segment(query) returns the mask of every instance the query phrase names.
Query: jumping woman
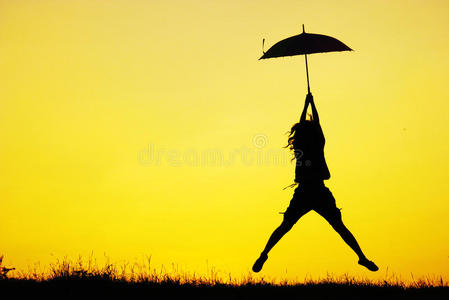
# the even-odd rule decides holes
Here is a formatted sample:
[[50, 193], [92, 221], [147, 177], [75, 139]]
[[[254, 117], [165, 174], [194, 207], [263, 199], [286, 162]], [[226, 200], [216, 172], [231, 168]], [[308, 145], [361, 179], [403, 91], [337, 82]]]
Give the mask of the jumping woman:
[[[377, 271], [378, 267], [364, 255], [355, 238], [342, 222], [341, 213], [337, 207], [333, 196], [329, 189], [325, 186], [323, 181], [329, 179], [330, 175], [324, 156], [324, 151], [325, 139], [321, 128], [317, 111], [314, 103], [313, 96], [309, 93], [306, 97], [304, 108], [300, 118], [300, 122], [294, 125], [291, 129], [287, 146], [294, 151], [296, 162], [295, 177], [295, 181], [298, 185], [289, 206], [285, 212], [283, 220], [280, 226], [273, 232], [260, 256], [254, 264], [252, 270], [257, 273], [262, 269], [263, 265], [268, 258], [268, 253], [274, 246], [293, 226], [300, 218], [311, 210], [315, 211], [327, 220], [334, 229], [358, 256], [358, 263], [371, 271]], [[311, 120], [306, 120], [307, 108], [310, 103], [312, 111]]]

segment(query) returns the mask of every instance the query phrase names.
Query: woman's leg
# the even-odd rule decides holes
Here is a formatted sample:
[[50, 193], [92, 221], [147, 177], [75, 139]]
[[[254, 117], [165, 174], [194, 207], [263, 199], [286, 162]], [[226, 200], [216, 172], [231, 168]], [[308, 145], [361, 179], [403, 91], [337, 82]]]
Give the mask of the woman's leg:
[[342, 238], [345, 242], [357, 255], [359, 259], [359, 264], [364, 266], [372, 271], [377, 271], [378, 267], [371, 261], [368, 260], [363, 252], [360, 247], [357, 241], [353, 235], [344, 224], [342, 221], [340, 209], [336, 208], [335, 200], [331, 192], [326, 188], [321, 196], [318, 203], [320, 204], [315, 209], [319, 214], [325, 218], [334, 229]]
[[257, 260], [253, 266], [252, 270], [255, 272], [259, 272], [262, 268], [263, 265], [268, 258], [268, 253], [279, 241], [293, 226], [299, 218], [309, 211], [309, 209], [304, 209], [299, 212], [292, 213], [292, 209], [287, 209], [286, 214], [285, 212], [283, 221], [279, 227], [277, 227], [271, 235], [264, 249]]
[[339, 219], [335, 220], [327, 220], [334, 229], [351, 248], [357, 255], [360, 259], [366, 259], [366, 257], [362, 251], [357, 241], [353, 235], [344, 224], [341, 219], [341, 216]]
[[379, 270], [375, 263], [367, 259], [356, 240], [352, 234], [343, 223], [340, 217], [339, 221], [335, 221], [329, 222], [331, 225], [348, 245], [352, 248], [354, 252], [358, 255], [359, 259], [358, 263], [371, 271], [375, 271]]
[[343, 223], [340, 210], [336, 205], [335, 199], [330, 190], [326, 187], [322, 187], [317, 193], [316, 203], [314, 209], [315, 211], [328, 221], [328, 222], [334, 229], [351, 248], [357, 255], [361, 259], [365, 258], [365, 256], [357, 242], [355, 238], [352, 234]]
[[279, 241], [289, 230], [293, 227], [294, 223], [286, 220], [284, 219], [280, 226], [276, 228], [270, 237], [264, 249], [261, 254], [266, 256], [269, 252]]

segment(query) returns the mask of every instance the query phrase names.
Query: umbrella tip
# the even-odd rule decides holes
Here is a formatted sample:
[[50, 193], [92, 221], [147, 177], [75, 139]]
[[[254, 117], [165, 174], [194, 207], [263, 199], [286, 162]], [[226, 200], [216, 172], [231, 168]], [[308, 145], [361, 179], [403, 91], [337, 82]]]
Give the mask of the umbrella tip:
[[303, 23], [302, 26], [303, 33], [305, 33], [305, 28]]

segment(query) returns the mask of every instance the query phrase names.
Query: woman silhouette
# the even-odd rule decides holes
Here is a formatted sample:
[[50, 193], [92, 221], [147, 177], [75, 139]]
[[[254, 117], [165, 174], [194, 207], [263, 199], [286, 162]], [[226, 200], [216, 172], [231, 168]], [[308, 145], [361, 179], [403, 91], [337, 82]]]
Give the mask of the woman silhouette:
[[[360, 248], [355, 238], [342, 222], [340, 210], [336, 206], [335, 200], [331, 192], [324, 184], [323, 180], [330, 179], [330, 174], [324, 156], [324, 151], [325, 139], [320, 125], [317, 111], [312, 96], [309, 92], [306, 97], [304, 108], [301, 115], [300, 122], [293, 126], [290, 132], [287, 146], [294, 151], [296, 160], [295, 181], [298, 185], [289, 206], [285, 212], [283, 220], [280, 226], [273, 232], [260, 256], [256, 261], [252, 269], [255, 272], [259, 272], [265, 262], [268, 258], [268, 253], [274, 246], [293, 226], [302, 216], [311, 210], [315, 211], [327, 220], [334, 229], [352, 249], [358, 256], [358, 263], [363, 266], [372, 271], [376, 271], [379, 269], [372, 261], [368, 260]], [[312, 110], [312, 115], [311, 120], [306, 120], [307, 108], [310, 103]]]

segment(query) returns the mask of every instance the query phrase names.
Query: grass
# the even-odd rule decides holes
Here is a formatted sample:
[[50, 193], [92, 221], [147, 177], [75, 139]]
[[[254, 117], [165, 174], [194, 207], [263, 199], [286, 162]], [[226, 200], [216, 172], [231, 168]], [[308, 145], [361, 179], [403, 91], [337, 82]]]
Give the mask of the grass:
[[391, 275], [387, 280], [375, 281], [364, 279], [358, 279], [350, 276], [334, 277], [329, 275], [321, 279], [307, 279], [302, 282], [265, 280], [264, 278], [257, 279], [249, 275], [234, 279], [230, 274], [224, 275], [218, 273], [212, 268], [206, 275], [202, 275], [180, 271], [174, 263], [169, 271], [163, 267], [159, 269], [151, 267], [151, 257], [143, 264], [128, 264], [118, 265], [107, 262], [103, 266], [98, 266], [92, 257], [86, 262], [80, 257], [77, 261], [63, 260], [58, 260], [45, 271], [31, 269], [25, 272], [13, 270], [2, 266], [2, 259], [0, 259], [0, 270], [9, 269], [0, 280], [0, 297], [13, 295], [14, 297], [27, 298], [39, 296], [64, 299], [72, 299], [100, 297], [120, 297], [157, 298], [170, 299], [192, 297], [203, 299], [271, 299], [293, 298], [334, 299], [449, 299], [449, 285], [441, 278], [430, 278], [414, 280], [407, 284]]

